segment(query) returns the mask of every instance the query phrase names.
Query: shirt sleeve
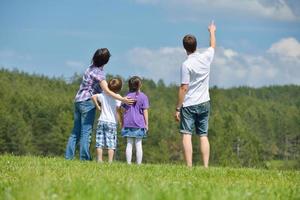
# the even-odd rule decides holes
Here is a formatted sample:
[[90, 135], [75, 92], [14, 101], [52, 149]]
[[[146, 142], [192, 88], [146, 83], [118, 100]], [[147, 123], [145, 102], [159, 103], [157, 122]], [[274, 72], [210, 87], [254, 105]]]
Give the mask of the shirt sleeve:
[[190, 80], [190, 74], [187, 66], [183, 63], [182, 67], [181, 68], [181, 84], [189, 84]]
[[207, 49], [206, 50], [203, 54], [204, 54], [205, 60], [209, 66], [213, 60], [214, 54], [215, 51], [213, 47], [210, 47]]
[[143, 99], [142, 109], [148, 109], [149, 107], [149, 101], [147, 96], [145, 95]]
[[118, 100], [116, 100], [116, 105], [117, 107], [121, 107], [122, 102]]
[[93, 70], [92, 75], [94, 79], [100, 82], [103, 80], [105, 80], [105, 72], [100, 68], [95, 68], [97, 69]]

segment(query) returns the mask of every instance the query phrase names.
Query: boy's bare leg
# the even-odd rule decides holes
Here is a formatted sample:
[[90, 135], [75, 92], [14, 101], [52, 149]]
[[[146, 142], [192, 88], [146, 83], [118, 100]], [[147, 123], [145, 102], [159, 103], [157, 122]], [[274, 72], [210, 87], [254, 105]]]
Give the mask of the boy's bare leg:
[[183, 134], [182, 139], [183, 144], [184, 152], [186, 163], [188, 167], [192, 167], [192, 146], [191, 137], [193, 137], [189, 134]]
[[114, 150], [113, 149], [108, 149], [108, 160], [110, 164], [113, 160], [114, 152]]
[[209, 141], [207, 136], [201, 136], [200, 139], [200, 149], [202, 156], [203, 163], [205, 168], [208, 168], [209, 160], [210, 150], [210, 146]]
[[96, 148], [97, 156], [97, 162], [103, 162], [102, 155], [103, 152], [102, 148]]

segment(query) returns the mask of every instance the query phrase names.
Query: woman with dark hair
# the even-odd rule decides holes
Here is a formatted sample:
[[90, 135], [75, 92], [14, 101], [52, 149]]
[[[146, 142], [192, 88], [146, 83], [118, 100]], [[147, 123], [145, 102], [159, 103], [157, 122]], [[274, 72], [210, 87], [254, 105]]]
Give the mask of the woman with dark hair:
[[120, 95], [113, 92], [109, 89], [105, 77], [104, 66], [108, 63], [110, 56], [110, 51], [106, 48], [102, 48], [97, 50], [94, 54], [92, 61], [92, 65], [86, 69], [81, 81], [80, 87], [75, 97], [74, 104], [74, 126], [68, 141], [65, 154], [65, 158], [69, 160], [74, 158], [76, 145], [79, 141], [80, 150], [79, 148], [80, 160], [91, 160], [90, 151], [89, 153], [90, 140], [94, 122], [96, 109], [94, 104], [91, 98], [93, 94], [104, 92], [110, 96], [116, 99], [121, 101], [126, 104], [131, 104], [135, 101], [129, 98], [120, 96]]

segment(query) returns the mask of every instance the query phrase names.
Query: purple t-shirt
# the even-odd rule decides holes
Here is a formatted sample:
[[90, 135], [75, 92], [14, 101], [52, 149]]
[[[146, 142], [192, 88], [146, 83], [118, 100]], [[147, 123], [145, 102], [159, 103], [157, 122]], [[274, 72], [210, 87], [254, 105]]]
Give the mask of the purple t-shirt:
[[75, 97], [75, 102], [79, 102], [84, 101], [90, 99], [93, 94], [100, 93], [102, 92], [102, 90], [99, 84], [100, 81], [105, 80], [105, 74], [102, 67], [100, 67], [90, 66], [85, 72], [83, 76], [82, 81], [80, 85], [80, 87]]
[[140, 92], [131, 92], [126, 95], [126, 96], [130, 98], [135, 99], [136, 101], [134, 104], [130, 105], [122, 104], [122, 106], [125, 110], [124, 117], [124, 125], [122, 125], [126, 128], [146, 128], [145, 121], [143, 113], [144, 109], [148, 109], [149, 107], [149, 103], [148, 98], [144, 93]]

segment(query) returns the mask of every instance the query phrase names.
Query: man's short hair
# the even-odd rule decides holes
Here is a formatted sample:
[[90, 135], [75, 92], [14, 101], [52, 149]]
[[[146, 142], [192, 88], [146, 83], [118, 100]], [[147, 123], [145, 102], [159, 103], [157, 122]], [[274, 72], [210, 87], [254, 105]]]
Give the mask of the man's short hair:
[[118, 93], [122, 88], [122, 80], [119, 78], [113, 78], [109, 80], [108, 84], [108, 88], [112, 91], [116, 93]]
[[197, 41], [195, 36], [189, 34], [185, 36], [184, 35], [183, 41], [183, 45], [186, 51], [192, 53], [196, 51], [197, 45]]

